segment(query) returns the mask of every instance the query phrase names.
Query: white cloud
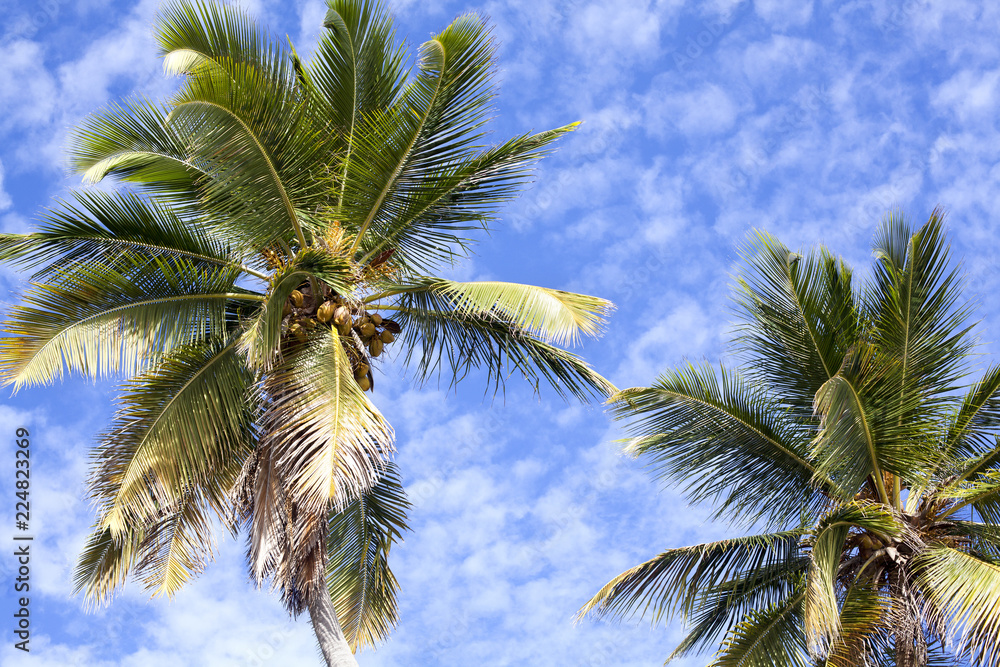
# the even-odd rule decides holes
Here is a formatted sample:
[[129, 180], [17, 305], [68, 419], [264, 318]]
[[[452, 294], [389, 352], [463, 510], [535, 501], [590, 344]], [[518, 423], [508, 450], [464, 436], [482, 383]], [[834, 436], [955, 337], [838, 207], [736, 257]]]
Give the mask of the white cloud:
[[753, 42], [744, 47], [742, 54], [742, 68], [748, 80], [753, 83], [757, 92], [772, 91], [786, 84], [785, 78], [795, 76], [802, 72], [807, 71], [821, 59], [822, 51], [812, 40], [782, 35], [773, 35], [769, 40]]
[[4, 188], [4, 178], [5, 174], [2, 161], [0, 161], [0, 212], [1, 212], [11, 207], [12, 201], [9, 195]]
[[1000, 69], [988, 71], [977, 71], [963, 70], [942, 84], [932, 95], [932, 102], [935, 106], [951, 111], [962, 121], [971, 121], [985, 118], [991, 121], [995, 115], [998, 99], [998, 82], [1000, 82]]
[[57, 87], [53, 78], [44, 65], [45, 54], [42, 46], [35, 42], [20, 40], [0, 46], [0, 60], [4, 65], [0, 70], [0, 131], [22, 130], [49, 124], [55, 114], [58, 102]]
[[758, 15], [777, 29], [786, 29], [790, 27], [799, 27], [808, 23], [812, 15], [813, 7], [812, 0], [805, 1], [801, 0], [754, 0], [754, 8]]
[[654, 137], [662, 138], [669, 135], [670, 128], [674, 127], [686, 136], [711, 135], [723, 133], [732, 128], [739, 112], [738, 106], [727, 91], [715, 84], [705, 84], [696, 89], [678, 89], [664, 78], [645, 97], [643, 104], [646, 114], [646, 131]]

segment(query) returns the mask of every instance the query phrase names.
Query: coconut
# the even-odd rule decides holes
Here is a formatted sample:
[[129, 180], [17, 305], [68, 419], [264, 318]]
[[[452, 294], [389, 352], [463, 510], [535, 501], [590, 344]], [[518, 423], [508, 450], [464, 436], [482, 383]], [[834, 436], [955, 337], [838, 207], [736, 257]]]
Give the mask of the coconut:
[[339, 327], [343, 326], [345, 323], [352, 324], [351, 319], [350, 312], [345, 306], [339, 306], [334, 309], [333, 314], [333, 322]]
[[375, 325], [370, 322], [364, 322], [360, 327], [360, 332], [363, 337], [372, 337], [376, 332]]
[[368, 391], [371, 387], [371, 383], [368, 377], [366, 376], [356, 380], [360, 388], [364, 391]]
[[378, 326], [382, 324], [382, 318], [379, 314], [375, 313], [370, 316], [371, 320], [371, 321], [374, 325]]
[[375, 336], [371, 341], [369, 347], [370, 353], [372, 357], [378, 357], [382, 353], [383, 349], [383, 344], [381, 339]]
[[357, 367], [354, 372], [355, 379], [359, 379], [366, 376], [369, 370], [369, 366], [364, 363], [359, 363]]
[[319, 321], [325, 323], [329, 322], [334, 316], [335, 311], [337, 310], [337, 306], [332, 301], [326, 301], [318, 308], [316, 316]]
[[392, 343], [395, 339], [393, 333], [387, 330], [383, 330], [380, 335], [380, 339], [383, 344], [388, 344]]
[[302, 292], [296, 289], [290, 293], [290, 297], [295, 307], [299, 308], [302, 307], [304, 300], [304, 296]]
[[283, 305], [282, 314], [283, 317], [288, 315], [292, 313], [293, 312], [293, 308], [291, 304], [287, 302]]

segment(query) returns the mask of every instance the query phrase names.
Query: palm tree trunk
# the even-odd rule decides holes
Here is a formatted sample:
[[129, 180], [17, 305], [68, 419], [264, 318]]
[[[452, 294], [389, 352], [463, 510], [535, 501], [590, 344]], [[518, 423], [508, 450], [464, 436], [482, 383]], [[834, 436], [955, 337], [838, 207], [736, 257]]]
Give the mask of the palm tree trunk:
[[893, 570], [889, 578], [894, 604], [904, 612], [898, 615], [895, 629], [896, 667], [927, 667], [927, 648], [920, 621], [920, 615], [907, 587], [905, 572], [898, 567]]
[[332, 600], [325, 586], [320, 594], [310, 596], [308, 608], [313, 629], [328, 667], [359, 667], [352, 651], [344, 636], [336, 615]]

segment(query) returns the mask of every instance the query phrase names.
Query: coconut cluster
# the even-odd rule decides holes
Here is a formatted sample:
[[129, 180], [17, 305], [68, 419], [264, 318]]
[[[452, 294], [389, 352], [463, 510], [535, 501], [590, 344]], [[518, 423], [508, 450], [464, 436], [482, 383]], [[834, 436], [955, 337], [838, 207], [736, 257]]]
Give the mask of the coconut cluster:
[[320, 327], [338, 330], [351, 360], [354, 378], [363, 391], [367, 391], [373, 387], [373, 378], [371, 370], [371, 359], [381, 356], [386, 345], [391, 344], [401, 329], [398, 323], [390, 319], [383, 318], [377, 313], [369, 313], [361, 303], [346, 299], [321, 283], [319, 299], [313, 297], [311, 284], [307, 281], [291, 293], [283, 308], [283, 327], [286, 338], [305, 342], [312, 331]]

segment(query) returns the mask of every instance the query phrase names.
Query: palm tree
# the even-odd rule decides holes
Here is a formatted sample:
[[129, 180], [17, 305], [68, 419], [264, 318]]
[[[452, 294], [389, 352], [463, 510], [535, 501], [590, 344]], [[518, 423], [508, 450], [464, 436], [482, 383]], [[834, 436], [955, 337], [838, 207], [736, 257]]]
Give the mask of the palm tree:
[[216, 529], [248, 534], [248, 565], [256, 583], [271, 582], [292, 614], [308, 611], [328, 665], [354, 665], [353, 651], [383, 641], [397, 620], [396, 583], [386, 558], [406, 527], [407, 501], [392, 455], [393, 429], [368, 397], [384, 352], [397, 348], [418, 382], [443, 377], [452, 383], [481, 368], [496, 392], [512, 372], [579, 398], [606, 397], [614, 388], [565, 347], [600, 331], [608, 301], [546, 288], [498, 282], [459, 282], [434, 276], [441, 268], [467, 255], [475, 230], [486, 230], [500, 205], [514, 197], [550, 144], [575, 126], [522, 135], [489, 147], [482, 142], [494, 92], [495, 48], [483, 19], [467, 14], [422, 46], [412, 73], [384, 6], [372, 0], [331, 0], [316, 53], [307, 64], [235, 8], [209, 3], [180, 3], [163, 9], [155, 30], [167, 71], [185, 75], [178, 91], [166, 105], [138, 97], [115, 104], [86, 120], [74, 136], [70, 162], [91, 183], [115, 176], [123, 185], [109, 191], [83, 189], [45, 214], [36, 233], [0, 236], [0, 259], [35, 271], [23, 301], [9, 312], [0, 346], [0, 375], [15, 389], [54, 382], [66, 373], [123, 378], [118, 416], [97, 447], [89, 489], [98, 506], [97, 522], [76, 568], [76, 585], [90, 603], [106, 603], [132, 574], [155, 594], [172, 595], [211, 560]]
[[823, 248], [800, 256], [762, 232], [749, 243], [737, 287], [738, 334], [735, 347], [744, 370], [688, 365], [661, 375], [651, 387], [625, 389], [610, 399], [616, 417], [629, 420], [628, 452], [646, 459], [661, 479], [681, 484], [689, 501], [713, 503], [716, 518], [726, 518], [753, 534], [711, 543], [667, 550], [612, 579], [582, 608], [581, 615], [624, 617], [647, 614], [654, 622], [680, 616], [690, 631], [667, 661], [720, 644], [711, 665], [862, 665], [908, 667], [945, 664], [1000, 665], [1000, 455], [1000, 366], [992, 366], [974, 383], [967, 382], [974, 345], [959, 272], [951, 266], [939, 210], [917, 232], [896, 212], [887, 217], [875, 235], [875, 265], [865, 285], [854, 285], [850, 268]]

